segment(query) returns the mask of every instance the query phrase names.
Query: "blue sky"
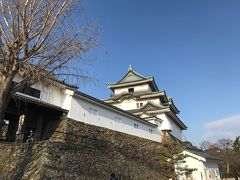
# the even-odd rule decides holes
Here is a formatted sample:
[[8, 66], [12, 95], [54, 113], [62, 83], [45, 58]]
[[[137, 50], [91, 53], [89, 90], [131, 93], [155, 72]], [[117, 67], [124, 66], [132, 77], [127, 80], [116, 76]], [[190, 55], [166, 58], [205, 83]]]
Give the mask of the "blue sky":
[[91, 76], [96, 77], [99, 81], [98, 85], [88, 84], [83, 84], [79, 87], [81, 91], [98, 98], [103, 99], [107, 98], [111, 92], [107, 89], [106, 84], [110, 82], [117, 82], [126, 72], [130, 63], [134, 70], [145, 76], [154, 76], [159, 88], [166, 91], [168, 96], [172, 96], [176, 105], [181, 111], [180, 118], [188, 125], [188, 130], [184, 133], [187, 139], [196, 144], [203, 140], [213, 140], [225, 137], [234, 137], [240, 134], [240, 80], [240, 1], [234, 0], [229, 1], [223, 0], [204, 0], [198, 1], [184, 0], [85, 0], [84, 15], [89, 21], [97, 24], [100, 28], [101, 32], [100, 36], [104, 49], [99, 48], [90, 54], [90, 59], [94, 60], [93, 64], [85, 68]]

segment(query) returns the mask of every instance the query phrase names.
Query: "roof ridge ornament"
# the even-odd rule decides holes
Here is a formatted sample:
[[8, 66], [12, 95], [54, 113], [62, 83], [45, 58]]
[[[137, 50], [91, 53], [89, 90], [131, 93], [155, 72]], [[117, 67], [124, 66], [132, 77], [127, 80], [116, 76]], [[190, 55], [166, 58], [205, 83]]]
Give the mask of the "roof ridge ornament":
[[128, 70], [129, 71], [133, 71], [131, 64], [130, 63]]

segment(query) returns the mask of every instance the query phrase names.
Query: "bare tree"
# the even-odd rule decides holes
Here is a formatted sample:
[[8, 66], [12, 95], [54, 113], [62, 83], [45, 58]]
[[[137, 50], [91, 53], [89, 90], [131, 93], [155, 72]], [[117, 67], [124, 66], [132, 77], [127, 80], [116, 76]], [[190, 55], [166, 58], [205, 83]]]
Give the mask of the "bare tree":
[[204, 150], [204, 151], [214, 147], [214, 144], [212, 142], [205, 140], [201, 142], [200, 145], [200, 149]]
[[233, 146], [233, 140], [229, 139], [226, 139], [222, 138], [224, 139], [219, 139], [217, 142], [219, 148], [223, 149], [225, 151], [232, 150]]
[[[78, 69], [82, 59], [82, 56], [98, 43], [96, 28], [90, 24], [81, 25], [79, 21], [77, 21], [72, 25], [70, 17], [73, 12], [73, 8], [80, 4], [82, 0], [0, 0], [0, 124], [3, 123], [3, 117], [7, 106], [11, 98], [14, 93], [37, 82], [46, 78], [52, 78], [63, 75], [71, 75], [86, 78]], [[12, 81], [17, 74], [21, 74], [23, 79], [20, 83], [13, 85]], [[72, 67], [76, 68], [76, 69], [68, 71]], [[76, 27], [76, 22], [80, 24]]]
[[240, 153], [236, 151], [235, 152], [234, 143], [232, 143], [237, 141], [237, 137], [235, 141], [228, 139], [222, 138], [224, 139], [220, 139], [213, 143], [209, 146], [209, 144], [204, 142], [203, 144], [204, 146], [202, 147], [207, 147], [206, 150], [207, 152], [221, 160], [220, 162], [219, 160], [219, 168], [221, 172], [224, 172], [224, 177], [232, 177], [236, 175], [240, 174]]

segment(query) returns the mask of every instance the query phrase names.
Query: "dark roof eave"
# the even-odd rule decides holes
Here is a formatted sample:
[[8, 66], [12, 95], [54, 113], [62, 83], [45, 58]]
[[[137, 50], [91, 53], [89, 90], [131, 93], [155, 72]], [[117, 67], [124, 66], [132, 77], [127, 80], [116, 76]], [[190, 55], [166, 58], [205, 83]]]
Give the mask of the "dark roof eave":
[[165, 90], [161, 91], [165, 94], [159, 98], [161, 98], [161, 100], [163, 100], [163, 103], [168, 101], [167, 97], [166, 92]]
[[155, 89], [155, 91], [159, 91], [158, 87], [154, 79], [154, 77], [151, 79], [153, 79], [152, 83]]
[[176, 108], [177, 107], [171, 104], [170, 106], [172, 111], [173, 111], [177, 114], [179, 114], [181, 112]]
[[175, 105], [172, 99], [171, 100], [171, 105], [174, 110], [175, 108], [176, 113], [180, 113], [180, 111]]
[[117, 82], [114, 84], [120, 84], [121, 82], [122, 80], [123, 82], [123, 78], [124, 79], [129, 75], [127, 74], [132, 73], [136, 76], [142, 79], [143, 80], [150, 78], [152, 77], [146, 77], [138, 73], [131, 68], [127, 70], [129, 71]]
[[48, 78], [48, 80], [58, 84], [61, 86], [66, 87], [72, 90], [74, 90], [78, 89], [78, 86], [69, 84], [61, 80], [53, 78]]
[[174, 114], [170, 111], [165, 113], [167, 113], [167, 114], [174, 118], [177, 125], [181, 128], [183, 129], [181, 130], [186, 130], [187, 128], [187, 126]]
[[150, 78], [141, 80], [140, 80], [129, 82], [117, 84], [110, 84], [112, 83], [107, 84], [108, 88], [112, 90], [114, 90], [114, 89], [119, 87], [123, 87], [139, 84], [150, 83], [150, 85], [155, 91], [159, 91], [158, 87], [157, 86], [153, 77]]
[[191, 148], [186, 147], [185, 150], [198, 156], [200, 156], [206, 159], [206, 160], [217, 161], [218, 162], [222, 160], [209, 154], [201, 150], [197, 149], [195, 150]]

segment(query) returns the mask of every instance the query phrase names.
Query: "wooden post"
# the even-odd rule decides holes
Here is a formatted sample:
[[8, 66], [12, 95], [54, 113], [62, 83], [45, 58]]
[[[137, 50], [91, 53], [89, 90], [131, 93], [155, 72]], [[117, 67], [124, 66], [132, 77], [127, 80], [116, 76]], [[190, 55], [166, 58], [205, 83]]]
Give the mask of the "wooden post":
[[19, 118], [18, 128], [16, 134], [16, 142], [22, 143], [23, 142], [24, 134], [24, 126], [23, 128], [25, 120], [25, 116], [23, 113]]

